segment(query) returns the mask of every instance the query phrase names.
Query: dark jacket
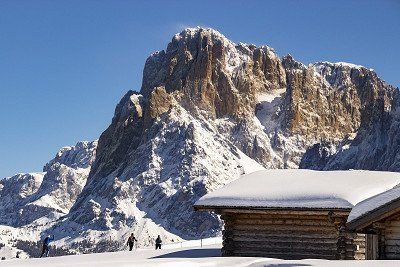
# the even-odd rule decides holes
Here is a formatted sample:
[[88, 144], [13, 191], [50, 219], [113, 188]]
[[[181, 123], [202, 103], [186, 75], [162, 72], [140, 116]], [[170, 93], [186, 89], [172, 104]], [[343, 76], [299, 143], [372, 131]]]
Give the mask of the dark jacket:
[[43, 244], [44, 246], [48, 246], [50, 242], [54, 241], [54, 236], [52, 237], [46, 237], [44, 240]]
[[128, 239], [127, 244], [132, 243], [134, 243], [136, 241], [137, 243], [137, 240], [134, 236], [130, 236]]

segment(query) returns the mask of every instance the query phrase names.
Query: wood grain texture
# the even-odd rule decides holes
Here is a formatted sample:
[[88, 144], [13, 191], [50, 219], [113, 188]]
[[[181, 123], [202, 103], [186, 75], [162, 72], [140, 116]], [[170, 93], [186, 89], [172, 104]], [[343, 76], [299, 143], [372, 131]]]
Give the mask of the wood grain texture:
[[224, 256], [251, 256], [274, 257], [285, 259], [320, 258], [325, 259], [364, 259], [366, 250], [365, 243], [365, 236], [361, 234], [348, 233], [343, 230], [348, 213], [345, 217], [342, 212], [338, 213], [323, 211], [291, 211], [286, 212], [282, 211], [244, 212], [236, 213], [236, 210], [226, 210], [220, 216], [224, 221], [225, 228], [223, 232], [223, 245], [222, 252]]

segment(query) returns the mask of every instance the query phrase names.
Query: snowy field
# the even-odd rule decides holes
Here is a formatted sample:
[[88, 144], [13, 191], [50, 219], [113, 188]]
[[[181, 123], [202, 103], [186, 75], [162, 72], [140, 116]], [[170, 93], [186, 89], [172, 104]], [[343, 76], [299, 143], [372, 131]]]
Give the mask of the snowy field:
[[359, 266], [399, 266], [400, 261], [338, 261], [316, 260], [311, 259], [307, 260], [294, 260], [290, 261], [267, 258], [237, 257], [220, 257], [220, 245], [210, 245], [201, 248], [197, 247], [193, 248], [181, 248], [157, 250], [150, 249], [138, 250], [131, 252], [126, 251], [122, 252], [80, 255], [34, 259], [1, 261], [0, 266], [9, 267], [14, 266], [29, 267], [33, 266], [54, 267], [81, 266], [110, 267], [145, 266], [158, 266], [175, 267], [202, 266], [206, 267], [219, 266], [244, 267], [283, 267], [306, 266], [348, 266], [352, 267]]

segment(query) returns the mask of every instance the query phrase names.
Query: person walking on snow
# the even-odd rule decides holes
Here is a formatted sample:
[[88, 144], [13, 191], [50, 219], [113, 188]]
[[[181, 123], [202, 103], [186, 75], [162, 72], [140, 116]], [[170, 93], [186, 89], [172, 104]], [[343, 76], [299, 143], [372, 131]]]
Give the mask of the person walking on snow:
[[128, 239], [127, 244], [129, 247], [129, 251], [132, 251], [134, 243], [135, 242], [137, 242], [137, 239], [135, 238], [133, 232], [130, 237]]
[[44, 257], [42, 256], [48, 257], [49, 253], [49, 243], [53, 241], [54, 239], [54, 235], [52, 236], [48, 235], [44, 240], [43, 243], [42, 252], [40, 258]]
[[161, 239], [159, 234], [155, 242], [156, 243], [155, 246], [156, 251], [157, 249], [161, 249], [162, 240]]

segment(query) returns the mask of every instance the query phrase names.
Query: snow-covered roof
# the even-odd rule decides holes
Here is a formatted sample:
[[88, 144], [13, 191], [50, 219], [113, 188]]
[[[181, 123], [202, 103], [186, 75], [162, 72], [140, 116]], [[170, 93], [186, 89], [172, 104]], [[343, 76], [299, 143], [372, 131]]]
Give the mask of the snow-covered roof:
[[386, 205], [395, 201], [400, 200], [400, 187], [396, 187], [394, 188], [379, 194], [371, 197], [357, 204], [352, 210], [348, 218], [348, 222], [353, 222], [370, 213], [376, 211], [382, 207]]
[[229, 184], [202, 197], [194, 204], [198, 208], [216, 208], [231, 207], [238, 208], [242, 207], [265, 208], [295, 208], [318, 209], [332, 208], [341, 209], [350, 209], [359, 202], [390, 189], [400, 183], [400, 174], [391, 172], [363, 171], [359, 170], [341, 171], [319, 171], [300, 169], [287, 169], [283, 170], [266, 170], [254, 172], [243, 176]]

